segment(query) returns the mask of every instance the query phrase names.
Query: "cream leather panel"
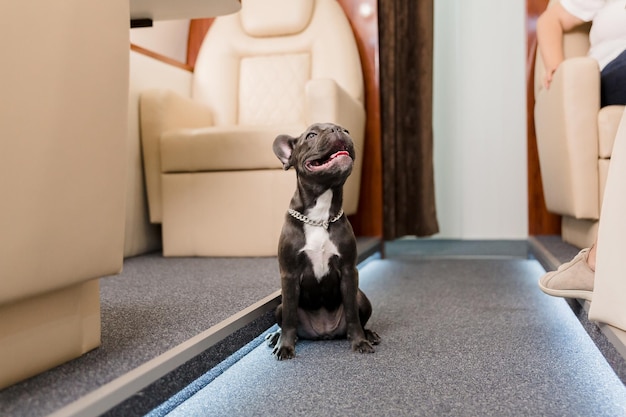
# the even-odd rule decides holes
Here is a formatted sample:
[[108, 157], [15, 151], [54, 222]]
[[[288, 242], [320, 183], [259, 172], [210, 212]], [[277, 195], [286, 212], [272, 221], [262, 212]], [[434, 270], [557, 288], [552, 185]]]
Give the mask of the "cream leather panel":
[[0, 124], [3, 136], [0, 154], [0, 305], [0, 389], [76, 357], [100, 345], [99, 277], [117, 273], [123, 265], [127, 154], [129, 5], [126, 0], [91, 1], [73, 0], [51, 0], [39, 2], [0, 1], [0, 50], [5, 64], [0, 77]]
[[599, 176], [599, 180], [600, 198], [601, 206], [602, 208], [602, 203], [604, 199], [605, 190], [608, 174], [610, 162], [610, 159], [600, 159], [598, 165]]
[[608, 106], [601, 109], [598, 114], [599, 147], [598, 152], [600, 158], [609, 159], [611, 156], [615, 139], [620, 121], [624, 112], [625, 106], [613, 105], [615, 106]]
[[310, 55], [305, 53], [263, 56], [245, 57], [241, 59], [240, 70], [238, 124], [256, 126], [298, 124], [305, 125], [304, 93], [306, 84], [310, 77]]
[[594, 244], [598, 228], [598, 220], [577, 219], [567, 216], [563, 216], [561, 224], [562, 226], [562, 239], [567, 242], [577, 247], [582, 248], [590, 247]]
[[163, 174], [164, 193], [169, 197], [164, 201], [163, 212], [167, 221], [163, 223], [163, 252], [165, 256], [275, 256], [277, 252], [278, 239], [289, 203], [296, 186], [294, 169], [288, 171], [276, 170], [217, 172], [186, 174]]
[[[0, 78], [0, 124], [3, 130], [3, 143], [0, 155], [0, 231], [0, 304], [35, 295], [87, 280], [118, 272], [122, 266], [124, 238], [128, 80], [128, 2], [121, 0], [102, 2], [86, 2], [79, 0], [39, 2], [35, 8], [30, 3], [2, 2], [0, 9], [0, 50], [6, 63]], [[37, 27], [43, 30], [25, 30], [26, 27]]]
[[143, 91], [163, 86], [164, 81], [173, 92], [189, 97], [192, 73], [131, 50], [129, 54], [130, 59], [129, 90], [129, 107], [128, 138], [126, 220], [124, 257], [129, 257], [156, 250], [161, 249], [161, 231], [159, 226], [150, 222], [146, 185], [141, 144], [139, 109], [140, 96]]
[[250, 36], [259, 37], [283, 36], [296, 34], [304, 30], [310, 20], [315, 0], [293, 0], [286, 2], [283, 0], [245, 0], [245, 8], [242, 8], [240, 15], [243, 28]]
[[141, 135], [147, 193], [149, 203], [150, 221], [154, 223], [162, 222], [161, 203], [161, 155], [160, 146], [161, 134], [166, 131], [174, 129], [203, 127], [212, 125], [212, 114], [209, 109], [197, 102], [168, 90], [151, 89], [143, 92], [140, 98], [141, 130]]
[[599, 109], [599, 93], [600, 83], [597, 62], [591, 58], [579, 57], [564, 61], [556, 72], [550, 89], [540, 91], [536, 99], [535, 110], [535, 121], [540, 159], [540, 165], [547, 207], [549, 211], [578, 218], [597, 219], [599, 215], [598, 165], [598, 138], [597, 117]]
[[98, 280], [92, 280], [29, 298], [22, 301], [0, 305], [0, 389], [77, 357], [100, 345], [100, 296]]
[[268, 169], [282, 169], [282, 165], [273, 152], [272, 145], [275, 138], [280, 134], [299, 135], [306, 129], [305, 125], [296, 126], [250, 127], [244, 126], [226, 127], [212, 127], [196, 129], [176, 130], [165, 132], [161, 139], [161, 172], [166, 173], [208, 171], [222, 171]]

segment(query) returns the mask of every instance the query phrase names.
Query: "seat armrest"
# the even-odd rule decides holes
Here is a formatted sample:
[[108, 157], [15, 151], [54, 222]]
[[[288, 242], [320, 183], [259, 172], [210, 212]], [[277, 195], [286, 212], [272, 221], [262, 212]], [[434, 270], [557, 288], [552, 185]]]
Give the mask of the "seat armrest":
[[356, 160], [353, 170], [344, 187], [344, 211], [348, 214], [353, 214], [357, 211], [361, 177], [363, 156], [366, 115], [363, 103], [349, 95], [341, 86], [331, 79], [314, 79], [307, 82], [305, 89], [306, 101], [306, 120], [307, 124], [318, 122], [330, 122], [340, 125], [348, 130], [354, 142], [356, 151]]
[[328, 122], [337, 124], [349, 130], [354, 140], [363, 137], [365, 125], [365, 111], [363, 103], [349, 95], [335, 80], [323, 78], [325, 79], [315, 79], [308, 81], [305, 88], [306, 102], [306, 121], [308, 125], [317, 122]]
[[598, 126], [597, 119], [600, 108], [600, 74], [597, 62], [593, 58], [577, 57], [563, 61], [556, 71], [549, 89], [540, 89], [537, 94], [534, 113], [541, 172], [547, 208], [550, 212], [586, 219], [597, 219], [599, 215], [598, 150]]
[[166, 131], [183, 128], [197, 128], [213, 125], [212, 113], [209, 108], [169, 90], [153, 89], [144, 91], [140, 96], [140, 124], [143, 158], [150, 217], [151, 223], [160, 223], [162, 218], [161, 209], [161, 173], [160, 137]]
[[599, 148], [599, 158], [604, 159], [610, 159], [613, 151], [613, 147], [616, 139], [619, 126], [626, 106], [622, 105], [610, 105], [602, 108], [598, 114]]

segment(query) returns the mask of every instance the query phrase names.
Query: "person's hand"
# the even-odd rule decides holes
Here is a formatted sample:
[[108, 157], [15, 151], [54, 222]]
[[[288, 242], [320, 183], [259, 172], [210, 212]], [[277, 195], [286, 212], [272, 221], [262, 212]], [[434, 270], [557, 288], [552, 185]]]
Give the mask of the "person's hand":
[[552, 68], [546, 68], [544, 73], [543, 80], [543, 86], [548, 90], [550, 86], [553, 78], [553, 74], [555, 73], [556, 69], [556, 67]]

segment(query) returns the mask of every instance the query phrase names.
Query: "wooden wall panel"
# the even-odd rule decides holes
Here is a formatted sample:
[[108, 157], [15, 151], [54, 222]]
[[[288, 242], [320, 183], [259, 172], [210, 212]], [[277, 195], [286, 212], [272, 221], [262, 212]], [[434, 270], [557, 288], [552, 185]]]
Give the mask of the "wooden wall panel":
[[536, 35], [536, 18], [547, 8], [548, 0], [527, 0], [527, 14], [526, 18], [527, 38], [527, 54], [526, 69], [527, 91], [527, 129], [528, 199], [528, 235], [561, 235], [561, 217], [548, 212], [546, 207], [541, 177], [537, 147], [534, 120], [534, 68], [537, 44]]
[[338, 0], [350, 21], [357, 40], [365, 82], [365, 105], [367, 114], [366, 131], [363, 153], [363, 165], [358, 214], [349, 217], [356, 234], [360, 236], [376, 236], [381, 237], [383, 233], [383, 204], [381, 128], [378, 56], [379, 52], [378, 19], [377, 0]]
[[191, 19], [189, 29], [187, 52], [187, 64], [194, 67], [199, 50], [203, 40], [211, 25], [215, 18], [206, 18], [204, 19]]

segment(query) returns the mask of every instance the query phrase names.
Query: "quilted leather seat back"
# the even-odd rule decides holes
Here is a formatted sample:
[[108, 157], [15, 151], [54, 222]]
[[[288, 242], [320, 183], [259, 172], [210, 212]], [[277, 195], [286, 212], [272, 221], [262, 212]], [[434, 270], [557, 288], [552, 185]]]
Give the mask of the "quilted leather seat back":
[[215, 125], [246, 125], [293, 124], [305, 126], [312, 121], [305, 120], [304, 97], [306, 85], [309, 79], [329, 78], [334, 80], [350, 95], [363, 101], [363, 80], [360, 66], [355, 66], [354, 61], [359, 62], [358, 51], [353, 48], [354, 37], [349, 23], [336, 0], [243, 0], [245, 12], [218, 18], [213, 24], [204, 41], [197, 57], [192, 90], [193, 99], [208, 105], [213, 112]]
[[306, 124], [304, 109], [305, 99], [304, 95], [306, 82], [310, 79], [310, 53], [290, 53], [292, 54], [266, 55], [243, 57], [240, 62], [238, 114], [238, 125], [269, 125], [292, 124], [302, 125]]

